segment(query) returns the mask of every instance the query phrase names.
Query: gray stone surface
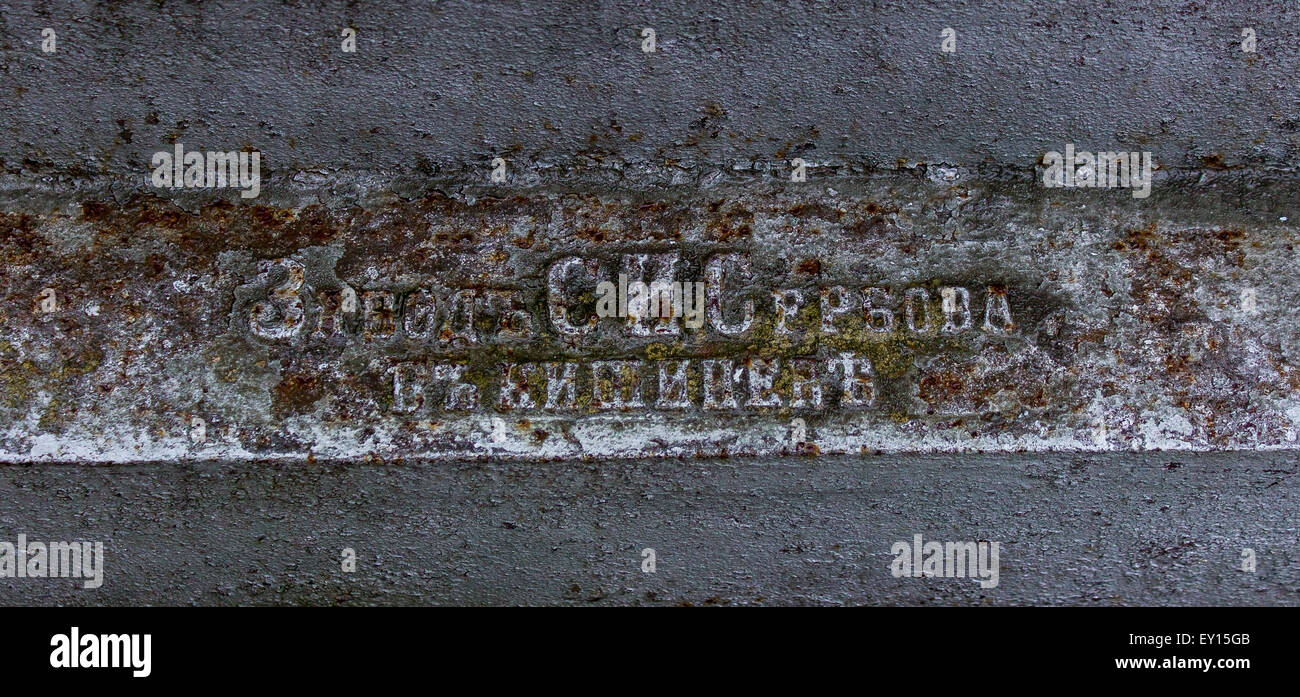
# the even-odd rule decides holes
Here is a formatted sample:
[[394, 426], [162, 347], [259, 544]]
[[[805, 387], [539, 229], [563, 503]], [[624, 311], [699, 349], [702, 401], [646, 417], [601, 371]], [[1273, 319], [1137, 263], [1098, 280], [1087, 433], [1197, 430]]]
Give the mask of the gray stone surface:
[[[104, 586], [87, 591], [71, 579], [0, 579], [0, 602], [10, 603], [109, 604], [441, 604], [702, 605], [851, 604], [1295, 605], [1300, 598], [1300, 555], [1297, 551], [1295, 457], [1263, 454], [1047, 455], [819, 457], [772, 459], [609, 461], [546, 464], [446, 463], [433, 466], [182, 463], [109, 467], [4, 467], [0, 476], [6, 502], [0, 521], [5, 538], [103, 539], [107, 557]], [[891, 545], [919, 533], [932, 540], [1000, 540], [1001, 575], [998, 587], [984, 591], [970, 578], [893, 578]], [[352, 575], [339, 571], [341, 547], [355, 548], [359, 565]], [[657, 572], [642, 573], [640, 551], [649, 546], [657, 551]], [[1257, 573], [1239, 570], [1245, 546], [1257, 553]]]
[[[70, 579], [0, 579], [0, 604], [1296, 604], [1300, 581], [1294, 504], [1300, 377], [1296, 370], [1297, 72], [1300, 11], [1294, 3], [912, 3], [669, 3], [277, 3], [13, 2], [0, 9], [0, 463], [0, 538], [103, 540], [108, 552], [105, 586], [89, 591]], [[396, 410], [395, 362], [471, 364], [484, 400], [494, 398], [492, 372], [505, 361], [809, 358], [824, 362], [847, 350], [873, 359], [875, 402], [852, 411], [829, 405], [803, 414], [790, 405], [732, 412], [574, 409], [560, 414], [482, 406], [443, 414], [432, 386], [417, 411]], [[737, 338], [706, 331], [678, 344], [630, 339], [607, 326], [589, 344], [567, 344], [547, 315], [545, 270], [563, 255], [589, 255], [609, 274], [625, 254], [680, 253], [697, 276], [710, 254], [748, 253], [756, 272], [734, 300], [755, 299], [759, 330]], [[338, 335], [310, 338], [323, 313], [316, 291], [407, 294], [425, 282], [478, 292], [519, 291], [540, 333], [524, 346], [489, 340], [471, 348], [373, 334], [354, 312]], [[964, 337], [843, 326], [840, 337], [775, 333], [772, 290], [840, 285], [928, 289], [928, 311], [943, 316], [942, 287], [971, 290], [975, 325]], [[1151, 199], [1132, 199], [1126, 190], [1046, 190], [1038, 184], [1040, 158], [1065, 146], [1152, 152], [1157, 166]], [[984, 591], [971, 579], [893, 579], [889, 545], [918, 533], [934, 540], [990, 540], [1002, 543], [1001, 585]], [[264, 183], [256, 201], [232, 191], [154, 189], [150, 158], [180, 143], [188, 150], [259, 150]], [[269, 296], [297, 266], [305, 273], [302, 325]], [[1016, 327], [1000, 334], [982, 327], [987, 290], [1006, 291]], [[340, 52], [341, 27], [358, 29], [358, 53]], [[358, 550], [358, 572], [339, 572], [341, 548]], [[810, 163], [807, 183], [789, 182], [793, 157]], [[957, 53], [938, 52], [942, 28], [956, 28]], [[658, 572], [639, 571], [643, 547], [658, 550]], [[641, 28], [656, 28], [658, 52], [640, 51]], [[493, 157], [509, 161], [504, 183], [488, 180]], [[58, 53], [40, 51], [42, 28], [57, 31]], [[1258, 53], [1240, 51], [1242, 27], [1255, 29]], [[1258, 572], [1240, 572], [1242, 549], [1256, 550]]]
[[[581, 192], [439, 192], [359, 206], [328, 199], [301, 208], [207, 203], [191, 211], [146, 194], [125, 202], [84, 196], [75, 207], [9, 215], [0, 368], [9, 398], [0, 405], [0, 461], [124, 463], [165, 459], [380, 460], [469, 457], [550, 460], [567, 458], [899, 452], [1222, 450], [1296, 448], [1300, 419], [1293, 286], [1297, 232], [1281, 202], [1293, 199], [1289, 182], [1165, 183], [1144, 200], [1119, 191], [1041, 189], [1035, 185], [894, 173], [805, 183], [764, 182], [668, 187], [649, 194], [596, 186]], [[703, 282], [710, 293], [697, 329], [682, 318], [660, 326], [598, 315], [599, 281], [620, 277]]]
[[[7, 3], [0, 18], [5, 84], [0, 91], [0, 156], [6, 171], [30, 177], [110, 175], [134, 181], [159, 145], [174, 140], [205, 149], [259, 147], [272, 171], [482, 172], [491, 158], [503, 154], [534, 166], [620, 170], [642, 164], [729, 165], [793, 157], [832, 163], [843, 157], [892, 168], [900, 161], [1027, 168], [1064, 141], [1151, 150], [1166, 168], [1201, 168], [1205, 162], [1293, 170], [1298, 154], [1295, 76], [1299, 70], [1300, 10], [1292, 2], [1196, 3], [1163, 0], [1126, 8], [1099, 2], [590, 2], [436, 2]], [[62, 37], [58, 54], [40, 53], [40, 29], [49, 26]], [[959, 31], [956, 54], [939, 53], [939, 33], [947, 26]], [[658, 32], [658, 52], [642, 54], [639, 31], [648, 25]], [[341, 27], [358, 29], [357, 53], [340, 52]], [[1256, 28], [1258, 53], [1240, 51], [1241, 28]]]

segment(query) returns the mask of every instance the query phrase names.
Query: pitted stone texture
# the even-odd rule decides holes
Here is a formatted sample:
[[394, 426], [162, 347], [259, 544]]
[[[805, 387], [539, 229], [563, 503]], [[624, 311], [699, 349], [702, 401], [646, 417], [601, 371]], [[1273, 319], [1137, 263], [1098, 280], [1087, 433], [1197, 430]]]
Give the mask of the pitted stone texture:
[[[832, 182], [636, 192], [432, 193], [365, 206], [329, 202], [291, 208], [212, 201], [191, 211], [147, 195], [5, 215], [0, 371], [7, 389], [0, 410], [0, 457], [9, 461], [127, 462], [179, 458], [392, 460], [427, 457], [554, 458], [956, 451], [1292, 449], [1300, 426], [1294, 301], [1295, 229], [1277, 214], [1288, 184], [1169, 186], [1140, 202], [1119, 191], [1048, 191], [1032, 185], [971, 180], [956, 184], [897, 174]], [[596, 284], [658, 256], [676, 260], [674, 280], [711, 280], [718, 294], [704, 328], [642, 336], [619, 317], [602, 319], [585, 335], [561, 330], [592, 316]], [[839, 314], [840, 289], [883, 292]], [[688, 361], [683, 401], [669, 388], [681, 361]], [[573, 395], [561, 392], [564, 364], [577, 366]], [[552, 271], [575, 258], [573, 273], [551, 285]], [[846, 392], [846, 369], [859, 384]]]
[[[574, 2], [232, 2], [166, 3], [95, 0], [63, 3], [7, 2], [0, 24], [0, 56], [6, 79], [0, 98], [0, 160], [6, 173], [25, 182], [104, 175], [133, 185], [146, 179], [152, 154], [177, 142], [203, 150], [259, 149], [268, 172], [319, 179], [344, 170], [463, 175], [486, 183], [492, 157], [508, 158], [512, 184], [527, 185], [557, 167], [636, 172], [643, 165], [685, 166], [706, 182], [732, 167], [786, 166], [796, 156], [822, 166], [858, 160], [889, 168], [906, 162], [1030, 169], [1044, 153], [1070, 142], [1088, 150], [1149, 150], [1163, 168], [1245, 167], [1293, 169], [1300, 158], [1294, 76], [1300, 73], [1300, 12], [1294, 2], [1202, 3], [1162, 0], [1126, 8], [1105, 2], [789, 2], [701, 3], [689, 0]], [[58, 53], [41, 53], [41, 29], [58, 32]], [[941, 31], [950, 27], [958, 34], [955, 54], [940, 52]], [[357, 29], [357, 53], [343, 53], [341, 29]], [[641, 52], [641, 30], [657, 30], [657, 52]], [[1257, 32], [1257, 53], [1242, 52], [1242, 28]]]
[[[506, 463], [441, 463], [431, 466], [180, 463], [161, 466], [0, 468], [0, 488], [8, 492], [0, 523], [4, 540], [96, 540], [105, 543], [104, 586], [85, 590], [78, 579], [0, 579], [0, 604], [593, 605], [1294, 605], [1300, 602], [1300, 559], [1295, 544], [1296, 468], [1293, 457], [1256, 453], [1164, 455], [1082, 454], [827, 457], [748, 460], [614, 461], [520, 466]], [[985, 591], [971, 578], [894, 578], [891, 545], [917, 534], [928, 540], [989, 540], [1001, 545], [999, 584]], [[341, 571], [341, 550], [357, 551], [357, 572]], [[656, 573], [640, 571], [645, 547], [657, 551]], [[1243, 549], [1255, 551], [1256, 572], [1241, 571]]]

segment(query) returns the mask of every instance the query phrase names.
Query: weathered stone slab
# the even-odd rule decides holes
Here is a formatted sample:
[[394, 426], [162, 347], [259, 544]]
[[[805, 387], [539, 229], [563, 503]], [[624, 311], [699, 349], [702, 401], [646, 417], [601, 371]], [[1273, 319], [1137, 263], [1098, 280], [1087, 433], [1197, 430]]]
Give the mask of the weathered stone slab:
[[[957, 170], [787, 184], [757, 181], [641, 192], [500, 189], [288, 205], [249, 204], [231, 196], [176, 203], [147, 194], [119, 202], [91, 196], [40, 212], [5, 213], [0, 313], [0, 459], [111, 462], [176, 459], [665, 457], [813, 453], [1295, 448], [1300, 419], [1293, 299], [1295, 229], [1271, 209], [1272, 190], [1250, 209], [1223, 209], [1232, 191], [1171, 186], [1140, 202], [1123, 192], [1045, 190], [1034, 184], [968, 180]], [[598, 284], [678, 281], [679, 312], [661, 319]]]
[[[255, 146], [273, 171], [325, 177], [337, 172], [414, 172], [481, 177], [492, 158], [621, 173], [665, 161], [706, 168], [799, 157], [825, 165], [863, 159], [885, 168], [907, 161], [1025, 168], [1064, 141], [1152, 152], [1157, 163], [1172, 168], [1245, 167], [1294, 170], [1300, 155], [1294, 76], [1300, 72], [1300, 7], [1280, 0], [1235, 4], [1153, 0], [1131, 8], [1098, 1], [1021, 3], [881, 2], [758, 2], [628, 1], [438, 2], [185, 3], [16, 0], [0, 12], [0, 44], [8, 80], [0, 95], [0, 160], [4, 175], [23, 182], [108, 175], [139, 182], [154, 152], [175, 142], [212, 149]], [[58, 31], [58, 53], [39, 50], [45, 26]], [[342, 52], [340, 29], [356, 29], [356, 53]], [[940, 51], [943, 29], [956, 31], [955, 53]], [[657, 31], [657, 51], [642, 52], [645, 28]], [[1258, 37], [1255, 52], [1242, 51], [1243, 27]]]
[[[1296, 466], [1290, 453], [1193, 453], [941, 454], [671, 461], [597, 460], [581, 463], [440, 462], [401, 466], [361, 463], [273, 466], [261, 463], [196, 462], [98, 467], [0, 467], [0, 487], [7, 495], [0, 516], [11, 544], [20, 531], [33, 540], [102, 539], [105, 549], [104, 584], [91, 592], [76, 577], [41, 580], [0, 577], [0, 605], [429, 605], [543, 604], [596, 605], [1297, 605], [1300, 601], [1300, 552], [1295, 545]], [[970, 578], [896, 578], [890, 572], [891, 545], [919, 533], [1001, 541], [1001, 583], [988, 591]], [[340, 572], [341, 547], [357, 550], [357, 573]], [[656, 574], [643, 572], [641, 551], [650, 546], [659, 554]], [[1243, 547], [1258, 553], [1258, 572], [1242, 572]]]

